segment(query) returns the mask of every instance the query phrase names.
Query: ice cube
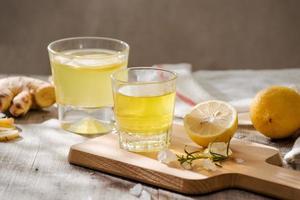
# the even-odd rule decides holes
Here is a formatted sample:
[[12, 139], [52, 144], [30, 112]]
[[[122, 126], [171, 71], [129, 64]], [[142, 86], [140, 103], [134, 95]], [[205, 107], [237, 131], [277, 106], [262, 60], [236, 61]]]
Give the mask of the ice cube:
[[151, 200], [151, 198], [152, 200], [151, 195], [148, 191], [144, 190], [143, 190], [139, 199], [144, 200]]
[[139, 183], [137, 184], [129, 190], [129, 193], [133, 195], [138, 197], [139, 196], [140, 196], [143, 190], [143, 186]]
[[163, 150], [159, 152], [157, 156], [157, 160], [162, 163], [167, 164], [171, 163], [172, 161], [176, 161], [177, 159], [177, 158], [176, 154], [171, 151], [167, 149], [165, 150]]

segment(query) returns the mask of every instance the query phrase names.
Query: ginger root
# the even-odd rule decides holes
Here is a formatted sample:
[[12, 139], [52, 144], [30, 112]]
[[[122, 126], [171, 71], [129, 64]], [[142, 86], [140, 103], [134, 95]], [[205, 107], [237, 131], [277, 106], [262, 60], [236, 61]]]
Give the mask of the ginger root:
[[31, 109], [38, 109], [48, 107], [55, 103], [55, 94], [54, 87], [50, 83], [40, 80], [32, 78], [21, 76], [16, 77], [9, 77], [0, 79], [0, 111], [3, 112], [9, 111], [13, 116], [17, 117], [25, 114]]

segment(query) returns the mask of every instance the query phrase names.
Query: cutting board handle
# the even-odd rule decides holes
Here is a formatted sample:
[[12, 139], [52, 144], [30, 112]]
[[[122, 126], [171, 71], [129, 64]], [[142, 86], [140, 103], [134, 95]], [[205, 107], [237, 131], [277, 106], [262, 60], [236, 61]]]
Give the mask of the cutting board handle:
[[[246, 175], [248, 176], [237, 181], [243, 186], [243, 188], [271, 195], [272, 196], [287, 199], [299, 199], [300, 195], [300, 172], [295, 170], [285, 168], [267, 163], [266, 162], [261, 164], [256, 165], [254, 170], [250, 170]], [[248, 177], [251, 175], [252, 179]]]

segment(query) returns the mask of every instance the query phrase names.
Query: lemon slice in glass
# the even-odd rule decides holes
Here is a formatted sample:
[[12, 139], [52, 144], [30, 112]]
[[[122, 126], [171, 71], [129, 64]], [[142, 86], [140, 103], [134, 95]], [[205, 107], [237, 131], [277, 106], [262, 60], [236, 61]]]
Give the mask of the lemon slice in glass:
[[203, 147], [208, 147], [209, 143], [218, 142], [228, 142], [233, 135], [236, 131], [238, 126], [238, 121], [237, 112], [234, 107], [227, 103], [222, 101], [212, 100], [204, 102], [198, 104], [193, 108], [191, 112], [184, 117], [184, 126], [187, 133], [192, 140]]
[[107, 125], [95, 119], [88, 117], [86, 117], [75, 123], [71, 124], [64, 124], [62, 125], [63, 129], [76, 133], [84, 135], [88, 135], [99, 134], [108, 133], [112, 128], [107, 123]]

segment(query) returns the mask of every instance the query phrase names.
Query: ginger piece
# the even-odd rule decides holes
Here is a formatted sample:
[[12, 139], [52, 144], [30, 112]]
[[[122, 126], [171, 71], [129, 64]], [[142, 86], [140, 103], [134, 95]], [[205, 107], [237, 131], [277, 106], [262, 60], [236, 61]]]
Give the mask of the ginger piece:
[[22, 113], [27, 113], [32, 105], [32, 100], [30, 92], [27, 90], [23, 90], [25, 91], [22, 91], [15, 96], [12, 102], [12, 104], [9, 109], [9, 112], [14, 116], [18, 116], [24, 114]]
[[24, 115], [31, 109], [36, 109], [48, 107], [55, 103], [55, 96], [54, 87], [49, 83], [41, 80], [23, 76], [19, 76], [15, 77], [11, 77], [0, 79], [0, 111], [3, 112], [9, 111], [15, 117], [19, 116]]

